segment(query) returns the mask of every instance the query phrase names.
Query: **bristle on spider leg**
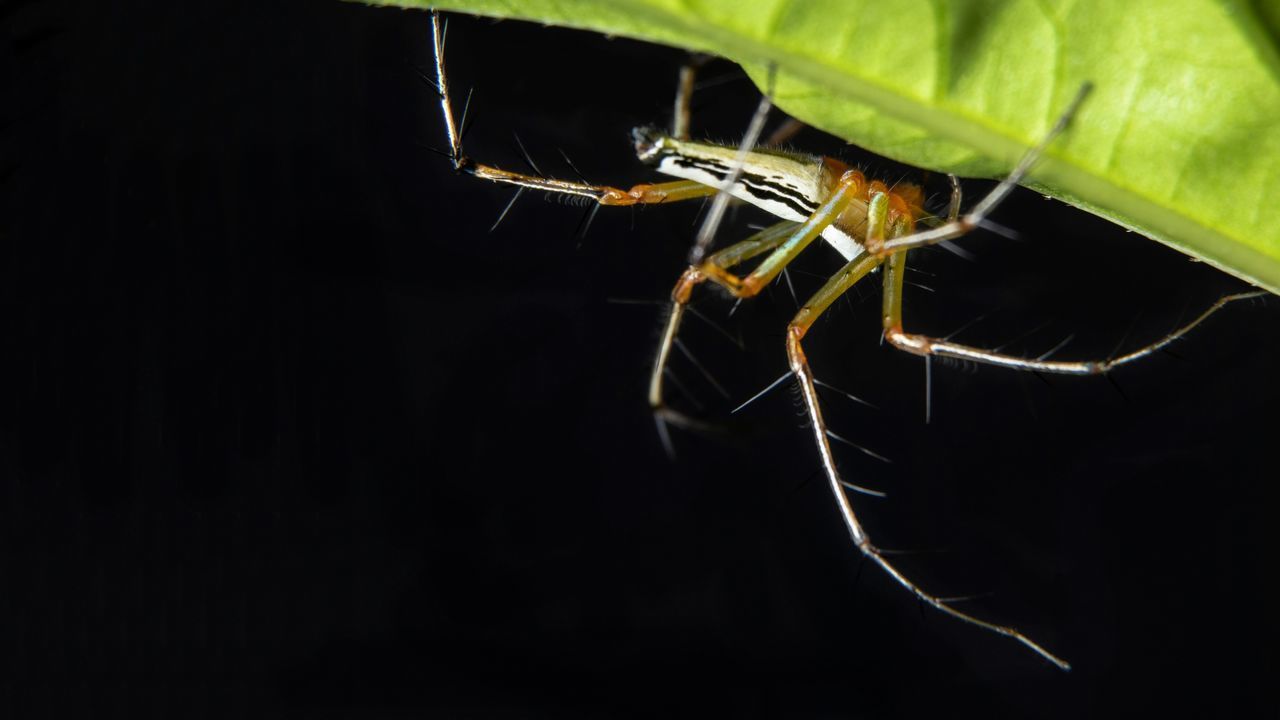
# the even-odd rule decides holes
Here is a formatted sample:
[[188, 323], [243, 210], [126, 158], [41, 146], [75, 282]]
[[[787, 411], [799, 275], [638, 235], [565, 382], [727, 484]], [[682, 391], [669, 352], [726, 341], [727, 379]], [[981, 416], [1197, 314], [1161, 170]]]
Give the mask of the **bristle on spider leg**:
[[1037, 361], [1042, 361], [1046, 360], [1057, 353], [1067, 345], [1075, 338], [1075, 334], [1073, 333], [1068, 335], [1061, 341], [1047, 351], [1036, 358]]
[[979, 256], [975, 253], [962, 247], [954, 242], [949, 240], [945, 240], [937, 243], [939, 247], [969, 262], [978, 262]]
[[586, 185], [590, 185], [592, 184], [578, 168], [569, 157], [567, 153], [561, 148], [557, 148], [557, 150], [566, 163], [582, 183]]
[[439, 84], [432, 78], [423, 69], [416, 65], [409, 63], [411, 67], [419, 78], [421, 80], [432, 88], [439, 97], [443, 94]]
[[1128, 402], [1131, 400], [1112, 373], [1108, 372], [1103, 374], [1110, 384], [1116, 391], [1124, 401]]
[[794, 303], [798, 310], [800, 305], [788, 268], [784, 266], [781, 273], [782, 278], [784, 279], [791, 295]]
[[988, 218], [983, 218], [978, 224], [979, 228], [986, 230], [1009, 240], [1016, 241], [1022, 241], [1024, 238], [1021, 233], [1009, 227], [991, 220]]
[[415, 139], [414, 142], [417, 146], [448, 159], [452, 159], [453, 155], [451, 153], [443, 151], [436, 147]]
[[1001, 353], [1007, 348], [1019, 342], [1028, 338], [1046, 328], [1052, 324], [1053, 320], [1048, 320], [1019, 335], [1018, 335], [1002, 344], [992, 348], [992, 352]]
[[525, 189], [524, 187], [518, 187], [499, 215], [489, 229], [490, 233], [494, 232], [506, 217], [513, 206], [523, 193]]
[[942, 338], [945, 341], [949, 341], [953, 339], [961, 333], [973, 327], [990, 316], [995, 311], [984, 313], [963, 324], [958, 328]]
[[1140, 309], [1130, 322], [1125, 332], [1110, 354], [1107, 356], [1109, 360], [1120, 354], [1120, 350], [1127, 342], [1129, 337], [1137, 325], [1144, 312]]
[[873, 409], [879, 409], [876, 405], [842, 389], [819, 379], [815, 377], [814, 382], [817, 386], [831, 390], [842, 395], [848, 399]]
[[727, 399], [730, 398], [729, 392], [716, 380], [714, 376], [696, 357], [683, 341], [677, 337], [674, 340], [674, 347], [679, 350], [700, 373], [717, 392]]
[[[873, 458], [888, 464], [892, 464], [892, 460], [842, 436], [827, 428], [826, 432], [827, 436], [832, 439], [852, 447]], [[883, 496], [882, 492], [879, 496]]]
[[745, 345], [741, 337], [732, 334], [720, 324], [714, 321], [691, 305], [687, 305], [685, 309], [689, 314], [705, 323], [718, 333], [736, 346], [740, 350], [745, 350]]
[[461, 148], [461, 144], [466, 138], [471, 129], [474, 125], [475, 121], [474, 117], [469, 116], [469, 110], [474, 92], [474, 86], [468, 90], [467, 98], [464, 103], [464, 107], [460, 122], [459, 143], [459, 149]]
[[839, 481], [841, 486], [855, 492], [873, 497], [886, 498], [887, 494], [881, 491], [878, 491], [863, 487], [843, 479]]
[[925, 424], [930, 424], [932, 416], [932, 396], [933, 392], [932, 365], [932, 355], [925, 354], [924, 358], [925, 372]]
[[538, 167], [525, 147], [518, 134], [513, 131], [512, 135], [523, 160], [532, 171], [539, 177], [546, 177]]
[[575, 236], [578, 240], [577, 246], [580, 248], [598, 212], [602, 206], [596, 202], [587, 206], [586, 210], [579, 222], [578, 226], [575, 230]]
[[698, 209], [694, 215], [693, 219], [690, 224], [692, 226], [697, 226], [699, 222], [704, 216], [711, 202], [710, 198], [704, 197], [699, 204]]
[[766, 387], [732, 410], [730, 414], [735, 414], [769, 393], [784, 383], [784, 382], [793, 377], [793, 373], [788, 371]]
[[704, 404], [698, 400], [696, 396], [691, 393], [670, 367], [663, 368], [663, 377], [671, 383], [685, 398], [691, 402], [699, 413], [705, 412], [706, 408]]
[[658, 414], [653, 415], [657, 431], [660, 441], [665, 453], [670, 461], [676, 461], [676, 455], [668, 424], [664, 418]]

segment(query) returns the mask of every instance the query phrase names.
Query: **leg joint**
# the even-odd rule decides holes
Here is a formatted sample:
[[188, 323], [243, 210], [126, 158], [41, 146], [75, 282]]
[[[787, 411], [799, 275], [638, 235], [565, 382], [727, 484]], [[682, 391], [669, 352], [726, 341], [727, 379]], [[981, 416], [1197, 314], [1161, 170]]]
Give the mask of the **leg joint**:
[[804, 353], [801, 342], [807, 328], [793, 321], [788, 327], [786, 333], [786, 349], [790, 368], [798, 375], [803, 375], [807, 369], [807, 359]]
[[693, 289], [698, 285], [707, 280], [707, 276], [700, 271], [697, 267], [688, 267], [681, 276], [672, 292], [672, 299], [676, 304], [684, 305], [689, 302]]
[[741, 278], [709, 260], [696, 267], [696, 271], [706, 279], [714, 282], [724, 288], [734, 296], [740, 298], [750, 298], [757, 294], [762, 287], [758, 279], [751, 275]]
[[887, 328], [885, 332], [885, 337], [895, 348], [918, 355], [929, 355], [932, 351], [932, 342], [928, 337], [906, 333], [900, 325]]

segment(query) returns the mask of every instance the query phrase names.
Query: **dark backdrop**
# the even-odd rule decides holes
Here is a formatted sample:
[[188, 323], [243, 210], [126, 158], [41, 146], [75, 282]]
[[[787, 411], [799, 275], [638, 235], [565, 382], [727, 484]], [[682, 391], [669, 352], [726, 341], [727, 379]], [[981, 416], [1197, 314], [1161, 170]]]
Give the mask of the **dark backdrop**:
[[[942, 595], [980, 594], [965, 608], [1024, 629], [1077, 666], [1065, 675], [1012, 643], [938, 616], [859, 561], [831, 504], [792, 389], [779, 390], [729, 421], [728, 410], [785, 371], [781, 331], [796, 304], [784, 283], [729, 317], [730, 302], [706, 292], [697, 307], [743, 346], [691, 319], [686, 342], [729, 394], [724, 398], [683, 358], [674, 401], [726, 424], [719, 438], [676, 433], [677, 460], [664, 456], [643, 398], [664, 298], [682, 265], [698, 206], [602, 211], [581, 238], [582, 207], [528, 195], [489, 233], [511, 192], [455, 174], [425, 146], [444, 144], [432, 92], [414, 73], [430, 64], [427, 15], [331, 2], [63, 3], [11, 5], [4, 13], [9, 92], [3, 134], [3, 345], [0, 692], [6, 718], [130, 704], [167, 717], [272, 713], [370, 717], [887, 717], [959, 714], [1081, 717], [1140, 711], [1229, 718], [1277, 710], [1275, 413], [1280, 401], [1280, 303], [1233, 306], [1168, 353], [1104, 379], [1063, 379], [938, 364], [934, 372], [933, 423], [923, 424], [923, 362], [878, 344], [876, 278], [817, 326], [808, 345], [819, 376], [877, 406], [825, 397], [832, 428], [894, 460], [888, 465], [838, 447], [848, 478], [889, 492], [888, 500], [855, 497], [868, 528], [912, 576]], [[914, 254], [908, 324], [944, 335], [981, 316], [959, 339], [1037, 356], [1073, 334], [1060, 358], [1105, 355], [1155, 337], [1242, 283], [1090, 216], [1023, 190], [995, 215], [1022, 240], [981, 233], [965, 241], [974, 263], [938, 249]], [[476, 157], [520, 169], [513, 131], [546, 173], [571, 176], [560, 149], [591, 179], [623, 185], [652, 177], [632, 156], [625, 133], [634, 124], [666, 121], [680, 52], [591, 34], [457, 17], [448, 40], [455, 87], [475, 89], [470, 149]], [[756, 101], [752, 87], [723, 62], [707, 68], [694, 132], [734, 142]], [[807, 130], [795, 144], [860, 163], [886, 178], [922, 177]], [[837, 264], [830, 250], [814, 248], [790, 276], [798, 293], [811, 292]], [[726, 238], [763, 219], [746, 209], [729, 219]]]

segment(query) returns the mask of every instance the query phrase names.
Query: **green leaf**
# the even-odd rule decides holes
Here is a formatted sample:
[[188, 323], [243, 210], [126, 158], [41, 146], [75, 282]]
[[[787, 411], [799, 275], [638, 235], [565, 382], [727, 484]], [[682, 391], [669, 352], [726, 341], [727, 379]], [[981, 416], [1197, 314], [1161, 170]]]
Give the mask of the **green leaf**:
[[588, 29], [714, 53], [741, 63], [760, 85], [768, 63], [777, 65], [775, 100], [780, 108], [809, 124], [888, 157], [920, 167], [965, 175], [997, 176], [1007, 172], [1026, 148], [1040, 140], [1085, 81], [1095, 86], [1067, 133], [1053, 144], [1028, 185], [1124, 225], [1277, 293], [1280, 287], [1280, 0], [745, 0], [454, 0], [450, 1], [378, 0], [378, 4], [446, 9]]

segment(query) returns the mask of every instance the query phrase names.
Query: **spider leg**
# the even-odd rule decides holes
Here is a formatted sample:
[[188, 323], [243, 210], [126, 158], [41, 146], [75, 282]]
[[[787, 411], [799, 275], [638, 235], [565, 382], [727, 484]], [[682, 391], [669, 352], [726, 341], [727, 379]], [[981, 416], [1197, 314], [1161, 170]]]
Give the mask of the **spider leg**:
[[[683, 314], [694, 288], [706, 281], [711, 281], [723, 287], [737, 298], [749, 298], [759, 293], [827, 227], [832, 224], [865, 187], [865, 178], [857, 171], [848, 171], [839, 179], [827, 199], [801, 224], [788, 222], [775, 225], [742, 242], [718, 252], [702, 262], [691, 266], [683, 273], [672, 292], [672, 308], [651, 376], [649, 391], [650, 405], [660, 422], [667, 421], [686, 427], [706, 427], [701, 423], [667, 407], [664, 400], [663, 377]], [[733, 274], [727, 268], [765, 252], [770, 252], [753, 271], [743, 277]]]
[[[788, 326], [786, 337], [786, 349], [791, 370], [800, 383], [806, 409], [828, 483], [849, 533], [858, 549], [899, 584], [924, 603], [959, 620], [1017, 641], [1065, 671], [1069, 664], [1014, 628], [989, 622], [954, 608], [947, 600], [927, 592], [899, 571], [872, 542], [859, 520], [846, 492], [830, 446], [829, 433], [822, 416], [814, 377], [802, 347], [802, 340], [820, 315], [851, 287], [882, 262], [874, 255], [868, 254], [853, 259], [806, 302]], [[875, 193], [868, 204], [868, 243], [883, 239], [889, 202], [885, 193]]]
[[1065, 130], [1092, 86], [1087, 83], [1082, 86], [1065, 111], [1038, 144], [1026, 152], [1010, 174], [985, 196], [966, 214], [957, 217], [953, 214], [958, 210], [959, 198], [958, 184], [952, 179], [953, 187], [951, 209], [952, 213], [947, 222], [931, 229], [877, 242], [868, 246], [868, 250], [882, 259], [893, 253], [934, 244], [964, 235], [976, 228], [1012, 191], [1024, 179], [1052, 141]]
[[716, 189], [693, 181], [683, 180], [652, 184], [640, 184], [627, 189], [557, 179], [509, 171], [477, 162], [464, 153], [460, 131], [453, 109], [444, 62], [444, 24], [438, 11], [432, 11], [433, 41], [435, 68], [434, 87], [439, 97], [449, 149], [448, 155], [455, 170], [483, 179], [523, 188], [583, 197], [603, 205], [624, 206], [639, 204], [656, 204], [705, 197], [716, 193]]
[[[693, 287], [707, 280], [709, 276], [692, 267], [683, 273], [672, 293], [672, 302], [669, 315], [661, 340], [649, 383], [649, 402], [659, 421], [663, 421], [691, 429], [709, 429], [706, 424], [672, 409], [665, 404], [663, 383], [667, 366]], [[773, 250], [792, 234], [797, 224], [788, 220], [769, 227], [742, 241], [720, 250], [708, 258], [707, 263], [723, 269], [730, 268], [759, 255]]]
[[952, 191], [947, 221], [935, 228], [885, 240], [868, 237], [868, 248], [886, 259], [882, 318], [885, 337], [894, 347], [918, 355], [947, 357], [1027, 371], [1072, 375], [1091, 375], [1104, 374], [1117, 367], [1150, 356], [1178, 340], [1219, 310], [1232, 302], [1268, 295], [1263, 291], [1238, 293], [1222, 297], [1189, 322], [1158, 339], [1123, 355], [1104, 359], [1072, 361], [1051, 361], [1040, 358], [1025, 358], [952, 342], [948, 339], [908, 333], [902, 327], [902, 302], [907, 250], [961, 236], [976, 228], [1026, 174], [1052, 139], [1065, 128], [1088, 89], [1086, 85], [1048, 135], [1025, 155], [1011, 175], [993, 189], [967, 215], [959, 216], [961, 193], [958, 181], [951, 175]]

